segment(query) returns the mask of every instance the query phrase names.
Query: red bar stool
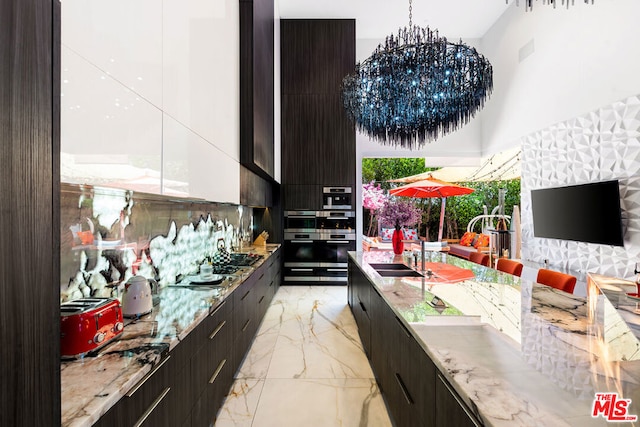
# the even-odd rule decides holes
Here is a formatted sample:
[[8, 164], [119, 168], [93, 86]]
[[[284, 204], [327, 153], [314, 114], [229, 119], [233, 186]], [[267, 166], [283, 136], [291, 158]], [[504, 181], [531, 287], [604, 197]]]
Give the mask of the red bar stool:
[[503, 272], [519, 277], [521, 276], [523, 268], [523, 264], [519, 262], [505, 258], [499, 258], [497, 261], [496, 269]]
[[469, 256], [469, 260], [475, 263], [485, 266], [489, 266], [490, 259], [488, 254], [483, 253], [479, 252], [471, 252]]
[[568, 293], [573, 293], [576, 284], [577, 278], [571, 275], [562, 273], [556, 271], [544, 269], [539, 269], [537, 277], [536, 282], [549, 286], [550, 286]]

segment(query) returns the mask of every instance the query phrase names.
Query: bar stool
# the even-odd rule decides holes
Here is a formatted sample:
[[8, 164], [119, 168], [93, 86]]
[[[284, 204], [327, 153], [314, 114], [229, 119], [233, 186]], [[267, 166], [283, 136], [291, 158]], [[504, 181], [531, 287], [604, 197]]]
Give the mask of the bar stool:
[[523, 264], [519, 262], [505, 258], [499, 258], [497, 261], [496, 269], [503, 272], [519, 277], [521, 276], [523, 268]]
[[571, 275], [562, 273], [556, 271], [545, 269], [539, 269], [537, 277], [536, 282], [549, 286], [550, 286], [568, 293], [573, 293], [576, 284], [577, 278]]
[[469, 256], [469, 260], [475, 263], [485, 266], [489, 266], [490, 259], [488, 254], [483, 253], [479, 252], [471, 252]]

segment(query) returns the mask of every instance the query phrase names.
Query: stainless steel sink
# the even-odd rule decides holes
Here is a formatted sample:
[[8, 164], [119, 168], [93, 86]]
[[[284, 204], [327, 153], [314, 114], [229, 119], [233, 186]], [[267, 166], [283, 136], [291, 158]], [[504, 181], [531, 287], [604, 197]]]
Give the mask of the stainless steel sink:
[[381, 270], [396, 270], [413, 271], [412, 268], [407, 266], [407, 265], [399, 263], [370, 263], [372, 264], [368, 264], [376, 271]]
[[422, 277], [423, 275], [404, 264], [398, 263], [373, 263], [369, 264], [380, 276], [387, 277]]
[[375, 271], [381, 276], [386, 277], [423, 277], [422, 274], [414, 270], [409, 269], [407, 270], [384, 270], [380, 269]]

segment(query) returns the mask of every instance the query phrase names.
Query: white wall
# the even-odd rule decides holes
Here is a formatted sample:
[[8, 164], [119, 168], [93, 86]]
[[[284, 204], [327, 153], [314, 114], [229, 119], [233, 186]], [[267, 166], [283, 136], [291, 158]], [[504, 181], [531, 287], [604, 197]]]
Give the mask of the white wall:
[[[65, 0], [62, 4], [62, 111], [61, 118], [62, 180], [68, 182], [110, 184], [158, 193], [177, 194], [214, 201], [239, 203], [239, 21], [237, 1], [177, 0], [138, 0], [134, 2], [123, 0]], [[133, 188], [130, 180], [142, 177]]]
[[[494, 71], [494, 92], [479, 116], [482, 122], [482, 152], [493, 153], [517, 144], [520, 137], [558, 122], [572, 118], [640, 92], [638, 73], [640, 66], [640, 27], [636, 24], [640, 13], [640, 2], [636, 0], [598, 0], [592, 5], [577, 1], [569, 9], [536, 4], [532, 12], [525, 12], [522, 4], [517, 8], [514, 3], [484, 36], [479, 50], [491, 61]], [[519, 50], [533, 40], [534, 51], [520, 62]]]

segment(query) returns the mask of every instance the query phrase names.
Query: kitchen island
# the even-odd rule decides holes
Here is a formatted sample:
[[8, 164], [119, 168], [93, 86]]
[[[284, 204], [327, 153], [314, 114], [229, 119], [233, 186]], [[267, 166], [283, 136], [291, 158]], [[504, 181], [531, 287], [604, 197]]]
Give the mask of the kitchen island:
[[[628, 299], [624, 291], [606, 297], [597, 286], [606, 279], [595, 274], [589, 277], [589, 297], [582, 298], [441, 253], [428, 253], [424, 275], [396, 272], [385, 278], [385, 264], [402, 263], [403, 259], [390, 252], [350, 252], [349, 269], [349, 301], [367, 354], [390, 411], [398, 426], [411, 425], [561, 426], [640, 425], [623, 419], [609, 423], [601, 410], [595, 419], [591, 414], [596, 393], [618, 393], [618, 398], [632, 399], [625, 416], [640, 415], [640, 346], [632, 320], [638, 317], [636, 302]], [[620, 291], [622, 281], [615, 281]]]
[[211, 407], [224, 399], [235, 373], [280, 282], [280, 261], [279, 244], [250, 248], [251, 252], [263, 256], [260, 260], [230, 276], [219, 287], [189, 286], [176, 285], [162, 288], [152, 313], [139, 318], [126, 320], [124, 331], [118, 340], [110, 343], [95, 353], [76, 360], [62, 361], [61, 366], [62, 426], [121, 425], [134, 425], [138, 420], [143, 425], [206, 425], [212, 420]]

